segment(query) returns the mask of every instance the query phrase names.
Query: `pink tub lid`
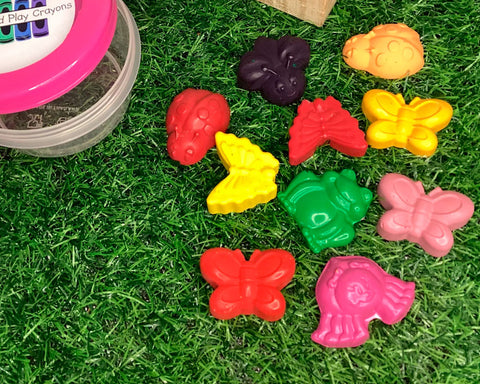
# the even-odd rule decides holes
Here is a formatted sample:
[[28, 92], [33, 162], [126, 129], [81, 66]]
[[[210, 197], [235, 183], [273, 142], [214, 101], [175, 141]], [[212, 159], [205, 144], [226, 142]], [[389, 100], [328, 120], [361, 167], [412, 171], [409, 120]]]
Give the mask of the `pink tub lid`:
[[61, 96], [76, 86], [91, 73], [104, 56], [109, 47], [115, 31], [117, 16], [116, 0], [0, 0], [0, 114], [13, 113], [40, 106]]

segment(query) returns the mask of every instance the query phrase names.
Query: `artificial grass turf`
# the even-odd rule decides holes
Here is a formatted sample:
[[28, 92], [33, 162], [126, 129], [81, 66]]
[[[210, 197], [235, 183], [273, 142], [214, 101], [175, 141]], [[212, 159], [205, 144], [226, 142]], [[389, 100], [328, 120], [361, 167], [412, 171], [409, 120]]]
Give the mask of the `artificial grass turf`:
[[[338, 1], [323, 28], [315, 27], [252, 0], [213, 1], [131, 0], [126, 2], [137, 20], [143, 43], [142, 63], [127, 116], [113, 134], [95, 147], [74, 156], [57, 159], [37, 159], [9, 149], [1, 149], [0, 282], [0, 383], [480, 383], [480, 271], [479, 218], [477, 211], [465, 227], [454, 232], [455, 246], [445, 258], [435, 259], [410, 242], [386, 242], [376, 234], [375, 225], [384, 211], [374, 199], [365, 219], [356, 226], [357, 236], [349, 246], [311, 253], [298, 228], [276, 200], [239, 214], [208, 215], [205, 198], [226, 173], [213, 148], [201, 162], [186, 168], [171, 160], [166, 153], [165, 113], [173, 97], [187, 87], [203, 88], [224, 94], [233, 112], [229, 132], [247, 137], [281, 162], [277, 182], [281, 192], [300, 171], [307, 169], [320, 174], [327, 170], [355, 169], [360, 184], [374, 191], [383, 174], [396, 171], [423, 182], [427, 192], [437, 186], [462, 192], [479, 204], [480, 168], [480, 55], [480, 7], [475, 0], [445, 1]], [[455, 109], [451, 124], [439, 133], [439, 150], [430, 158], [417, 157], [401, 149], [369, 150], [364, 158], [349, 158], [328, 147], [321, 147], [312, 158], [295, 168], [288, 164], [288, 129], [296, 114], [297, 104], [285, 107], [270, 105], [257, 94], [236, 88], [236, 71], [241, 55], [251, 49], [257, 36], [281, 37], [287, 33], [307, 39], [312, 49], [305, 99], [334, 95], [365, 129], [367, 124], [360, 107], [363, 94], [374, 87], [404, 94], [407, 103], [414, 97], [446, 99]], [[416, 284], [416, 299], [405, 320], [391, 327], [375, 320], [370, 326], [371, 340], [355, 349], [326, 349], [309, 341], [320, 317], [314, 294], [315, 282], [330, 257], [353, 254], [369, 257], [391, 274]], [[284, 319], [271, 324], [250, 315], [218, 322], [209, 315], [208, 300], [212, 290], [199, 274], [199, 257], [206, 249], [219, 246], [238, 248], [247, 256], [255, 249], [282, 248], [291, 252], [298, 262], [295, 277], [283, 291], [288, 307]], [[352, 35], [369, 31], [376, 24], [402, 21], [421, 34], [427, 65], [413, 77], [391, 82], [346, 67], [340, 54], [344, 43]]]

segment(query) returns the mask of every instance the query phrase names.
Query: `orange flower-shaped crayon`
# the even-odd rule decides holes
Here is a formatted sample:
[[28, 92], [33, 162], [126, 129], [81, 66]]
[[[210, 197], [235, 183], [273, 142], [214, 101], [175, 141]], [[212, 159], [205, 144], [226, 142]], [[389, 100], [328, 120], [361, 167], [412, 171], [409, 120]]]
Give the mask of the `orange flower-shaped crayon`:
[[420, 70], [424, 65], [424, 53], [420, 38], [418, 33], [404, 24], [401, 23], [397, 24], [388, 24], [376, 26], [369, 33], [356, 35], [348, 40], [343, 49], [343, 56], [346, 63], [353, 68], [360, 70], [364, 70], [376, 76], [387, 79], [398, 79], [412, 75]]
[[415, 155], [424, 156], [431, 156], [436, 150], [438, 143], [436, 133], [448, 125], [453, 115], [453, 110], [450, 104], [442, 100], [434, 99], [422, 99], [416, 96], [408, 105], [401, 94], [396, 95], [383, 90], [373, 89], [364, 95], [362, 103], [362, 109], [368, 120], [373, 123], [367, 128], [366, 139], [368, 144], [374, 148], [381, 149], [393, 146], [401, 148], [405, 148]]
[[215, 137], [218, 154], [229, 175], [214, 188], [207, 198], [208, 211], [213, 214], [220, 213], [242, 212], [261, 203], [266, 203], [277, 196], [277, 187], [275, 179], [279, 169], [279, 162], [270, 153], [262, 151], [259, 146], [253, 144], [246, 138], [239, 138], [232, 134], [226, 134], [222, 132], [218, 132]]

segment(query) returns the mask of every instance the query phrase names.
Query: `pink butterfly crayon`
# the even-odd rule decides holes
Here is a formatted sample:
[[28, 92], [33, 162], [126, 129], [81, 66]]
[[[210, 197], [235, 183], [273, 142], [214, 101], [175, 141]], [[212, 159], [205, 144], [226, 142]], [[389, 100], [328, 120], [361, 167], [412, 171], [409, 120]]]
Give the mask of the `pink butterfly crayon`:
[[230, 319], [242, 314], [247, 315], [253, 314], [267, 321], [277, 321], [285, 314], [286, 303], [281, 291], [292, 279], [295, 271], [295, 260], [292, 254], [287, 251], [279, 249], [271, 249], [263, 251], [255, 250], [247, 261], [240, 250], [232, 250], [224, 248], [212, 248], [203, 253], [200, 260], [200, 267], [202, 275], [207, 282], [215, 289], [210, 298], [209, 304], [211, 313], [215, 318], [223, 320]]
[[320, 322], [317, 329], [311, 336], [313, 341], [327, 347], [341, 348], [346, 347], [355, 347], [364, 343], [369, 337], [368, 325], [371, 320], [378, 319], [389, 325], [399, 322], [406, 316], [414, 300], [415, 292], [415, 284], [411, 282], [405, 282], [385, 272], [378, 264], [367, 258], [360, 256], [341, 256], [330, 259], [323, 271], [316, 285], [316, 297], [321, 313]]
[[332, 96], [328, 96], [325, 100], [318, 98], [311, 102], [307, 100], [303, 100], [298, 108], [298, 115], [294, 120], [293, 124], [289, 131], [290, 136], [289, 145], [289, 161], [291, 165], [298, 165], [313, 155], [318, 147], [324, 144], [328, 141], [331, 147], [347, 155], [355, 157], [360, 157], [365, 155], [368, 145], [365, 139], [365, 133], [359, 129], [358, 120], [352, 117], [348, 111], [341, 108], [341, 103]]
[[435, 257], [443, 257], [450, 251], [454, 243], [452, 231], [460, 228], [466, 224], [472, 216], [474, 211], [474, 204], [466, 195], [453, 191], [444, 191], [439, 186], [426, 195], [421, 181], [416, 182], [403, 175], [392, 173], [384, 176], [379, 183], [378, 192], [380, 202], [384, 208], [388, 210], [380, 219], [377, 225], [377, 231], [384, 239], [392, 241], [407, 240], [418, 244], [429, 254]]

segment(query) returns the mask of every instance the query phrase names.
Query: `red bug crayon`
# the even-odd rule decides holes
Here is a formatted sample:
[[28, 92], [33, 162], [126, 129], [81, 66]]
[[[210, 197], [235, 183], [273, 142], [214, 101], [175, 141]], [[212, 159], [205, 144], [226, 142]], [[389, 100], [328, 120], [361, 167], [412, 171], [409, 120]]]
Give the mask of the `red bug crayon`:
[[225, 132], [229, 126], [230, 118], [230, 109], [226, 100], [223, 95], [206, 90], [187, 88], [175, 97], [167, 112], [166, 121], [166, 127], [168, 136], [167, 145], [167, 149], [168, 153], [172, 159], [178, 161], [183, 165], [191, 165], [200, 161], [206, 154], [209, 149], [215, 145], [215, 134], [220, 131]]

